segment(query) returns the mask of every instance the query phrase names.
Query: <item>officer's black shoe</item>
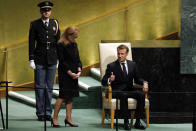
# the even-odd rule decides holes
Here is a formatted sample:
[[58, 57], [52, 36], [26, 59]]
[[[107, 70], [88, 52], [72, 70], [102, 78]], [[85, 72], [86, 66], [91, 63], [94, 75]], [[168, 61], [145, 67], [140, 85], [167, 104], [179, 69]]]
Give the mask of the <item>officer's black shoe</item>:
[[44, 121], [44, 117], [42, 116], [38, 116], [38, 121]]
[[134, 126], [134, 128], [143, 130], [147, 128], [144, 126], [144, 124], [143, 126], [141, 122], [136, 122]]
[[46, 121], [51, 121], [51, 116], [46, 115], [48, 116], [46, 116]]
[[129, 130], [131, 130], [131, 127], [129, 123], [125, 123], [124, 125], [124, 129], [127, 130], [131, 131]]

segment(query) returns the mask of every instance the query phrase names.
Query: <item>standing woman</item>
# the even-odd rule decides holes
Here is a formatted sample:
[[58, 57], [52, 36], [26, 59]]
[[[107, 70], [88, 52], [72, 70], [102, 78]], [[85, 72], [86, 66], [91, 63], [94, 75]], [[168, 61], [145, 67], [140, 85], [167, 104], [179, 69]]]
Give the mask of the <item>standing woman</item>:
[[79, 96], [79, 92], [78, 79], [81, 73], [82, 68], [82, 64], [80, 60], [77, 44], [75, 41], [78, 38], [79, 32], [78, 28], [74, 26], [69, 26], [65, 31], [58, 42], [58, 53], [59, 65], [58, 69], [59, 87], [59, 97], [56, 101], [53, 118], [51, 121], [51, 126], [56, 127], [61, 127], [58, 123], [58, 114], [60, 110], [62, 103], [65, 102], [66, 104], [66, 118], [64, 121], [66, 127], [66, 123], [72, 127], [78, 127], [78, 125], [74, 124], [71, 118], [72, 106], [72, 101], [73, 97], [77, 97]]

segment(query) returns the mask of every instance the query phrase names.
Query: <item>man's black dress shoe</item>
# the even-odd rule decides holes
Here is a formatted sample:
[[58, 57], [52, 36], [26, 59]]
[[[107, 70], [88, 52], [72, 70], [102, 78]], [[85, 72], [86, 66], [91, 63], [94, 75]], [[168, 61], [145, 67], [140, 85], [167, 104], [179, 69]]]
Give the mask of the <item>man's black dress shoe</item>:
[[135, 123], [134, 128], [143, 130], [147, 128], [143, 125], [142, 124], [141, 122], [137, 122], [139, 123]]
[[38, 116], [38, 121], [44, 121], [44, 117], [42, 116]]
[[48, 116], [46, 116], [46, 121], [51, 121], [51, 116], [46, 115]]
[[125, 123], [127, 124], [124, 124], [124, 129], [127, 130], [131, 130], [131, 127], [129, 123]]

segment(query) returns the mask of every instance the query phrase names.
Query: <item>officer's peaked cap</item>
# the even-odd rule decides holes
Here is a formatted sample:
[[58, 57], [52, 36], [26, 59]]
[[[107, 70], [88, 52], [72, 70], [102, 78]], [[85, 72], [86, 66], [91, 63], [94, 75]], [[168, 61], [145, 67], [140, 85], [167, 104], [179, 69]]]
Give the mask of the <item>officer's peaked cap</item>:
[[36, 6], [40, 7], [40, 10], [47, 11], [51, 10], [52, 6], [53, 8], [53, 3], [49, 1], [45, 1], [40, 3]]

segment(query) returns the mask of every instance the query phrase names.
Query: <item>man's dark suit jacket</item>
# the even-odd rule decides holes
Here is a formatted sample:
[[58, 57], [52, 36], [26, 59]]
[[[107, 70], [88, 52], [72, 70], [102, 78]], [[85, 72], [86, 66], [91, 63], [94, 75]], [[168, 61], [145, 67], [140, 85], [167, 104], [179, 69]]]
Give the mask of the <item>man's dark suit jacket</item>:
[[[122, 87], [126, 87], [127, 89], [127, 87], [131, 89], [133, 86], [133, 79], [136, 84], [143, 85], [144, 80], [139, 77], [138, 71], [136, 65], [136, 63], [132, 61], [128, 60], [127, 61], [128, 72], [128, 76], [126, 79], [123, 75], [123, 72], [119, 61], [117, 60], [107, 65], [107, 68], [104, 76], [102, 80], [102, 85], [107, 86], [108, 84], [108, 79], [111, 75], [111, 73], [112, 71], [115, 76], [115, 80], [112, 82], [111, 83], [112, 88], [113, 92], [115, 90], [123, 90]], [[124, 85], [125, 85], [126, 83], [126, 86], [121, 86]]]

